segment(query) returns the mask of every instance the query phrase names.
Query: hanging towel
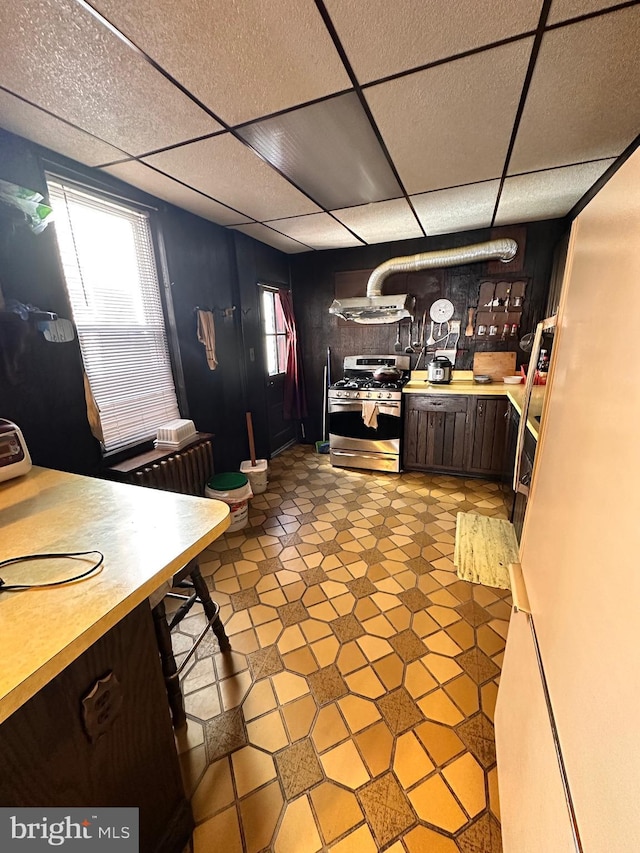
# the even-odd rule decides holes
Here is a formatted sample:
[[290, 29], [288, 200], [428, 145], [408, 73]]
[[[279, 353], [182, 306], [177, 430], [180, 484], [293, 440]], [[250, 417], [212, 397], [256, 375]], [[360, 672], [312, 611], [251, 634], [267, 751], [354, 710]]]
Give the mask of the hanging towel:
[[205, 346], [207, 362], [210, 370], [215, 370], [218, 365], [215, 348], [215, 329], [213, 312], [199, 309], [197, 311], [197, 333], [198, 341]]
[[373, 400], [362, 401], [362, 417], [365, 425], [370, 428], [376, 429], [378, 425], [378, 415], [379, 409], [377, 401]]

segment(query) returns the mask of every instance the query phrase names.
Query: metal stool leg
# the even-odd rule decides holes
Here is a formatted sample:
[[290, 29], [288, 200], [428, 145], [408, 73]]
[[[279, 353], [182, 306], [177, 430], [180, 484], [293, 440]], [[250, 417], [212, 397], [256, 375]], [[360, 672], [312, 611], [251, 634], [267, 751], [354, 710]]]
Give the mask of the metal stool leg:
[[211, 628], [218, 640], [219, 646], [221, 651], [228, 651], [232, 648], [219, 616], [219, 605], [212, 600], [207, 586], [202, 576], [198, 565], [196, 564], [190, 574], [194, 589], [203, 606], [207, 620], [211, 621]]
[[155, 631], [168, 698], [174, 728], [180, 728], [186, 724], [186, 718], [183, 697], [180, 686], [175, 658], [173, 652], [170, 632], [166, 617], [164, 602], [160, 601], [152, 610]]

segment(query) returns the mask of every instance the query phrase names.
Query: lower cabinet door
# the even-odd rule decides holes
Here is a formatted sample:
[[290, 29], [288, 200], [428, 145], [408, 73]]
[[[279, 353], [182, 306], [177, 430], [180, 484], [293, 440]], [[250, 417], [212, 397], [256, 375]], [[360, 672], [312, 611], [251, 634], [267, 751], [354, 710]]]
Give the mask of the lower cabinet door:
[[505, 853], [576, 853], [573, 831], [540, 670], [528, 615], [520, 611], [512, 613], [495, 714], [495, 731], [503, 849]]
[[507, 427], [508, 402], [506, 397], [477, 397], [471, 399], [469, 415], [470, 427], [470, 440], [468, 469], [470, 473], [492, 476], [503, 476]]
[[407, 402], [405, 418], [404, 451], [404, 468], [411, 470], [426, 470], [460, 472], [464, 471], [467, 452], [467, 398], [454, 396], [410, 396]]

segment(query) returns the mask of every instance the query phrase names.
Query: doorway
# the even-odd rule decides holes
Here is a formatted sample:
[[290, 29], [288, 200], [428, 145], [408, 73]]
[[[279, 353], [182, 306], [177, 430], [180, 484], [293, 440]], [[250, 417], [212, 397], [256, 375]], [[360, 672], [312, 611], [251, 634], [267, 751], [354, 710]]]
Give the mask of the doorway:
[[267, 416], [270, 456], [274, 455], [296, 440], [297, 434], [295, 421], [284, 419], [284, 396], [287, 350], [287, 335], [280, 295], [280, 288], [266, 284], [260, 284], [260, 307], [265, 358], [265, 374]]

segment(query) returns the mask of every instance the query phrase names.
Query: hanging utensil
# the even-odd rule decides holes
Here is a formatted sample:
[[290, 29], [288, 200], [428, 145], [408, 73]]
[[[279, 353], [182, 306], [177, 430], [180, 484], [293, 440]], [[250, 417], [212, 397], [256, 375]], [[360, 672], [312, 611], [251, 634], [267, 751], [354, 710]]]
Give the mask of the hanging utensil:
[[401, 325], [399, 321], [397, 327], [397, 333], [396, 340], [394, 344], [394, 351], [399, 354], [402, 350], [402, 345], [400, 339], [400, 331]]
[[409, 328], [408, 343], [404, 350], [405, 354], [413, 354], [415, 351], [412, 345], [413, 321], [410, 321]]
[[473, 320], [474, 308], [472, 307], [468, 309], [468, 321], [467, 326], [465, 330], [465, 336], [470, 337], [474, 335], [474, 329]]
[[431, 320], [430, 327], [430, 332], [428, 340], [426, 342], [426, 346], [431, 346], [435, 344], [435, 339], [433, 335], [434, 326], [434, 322], [435, 321]]
[[421, 337], [420, 333], [421, 327], [421, 321], [418, 319], [416, 322], [415, 338], [417, 338], [411, 342], [414, 349], [418, 349], [421, 344]]

